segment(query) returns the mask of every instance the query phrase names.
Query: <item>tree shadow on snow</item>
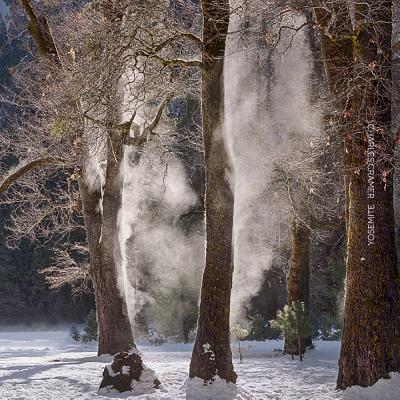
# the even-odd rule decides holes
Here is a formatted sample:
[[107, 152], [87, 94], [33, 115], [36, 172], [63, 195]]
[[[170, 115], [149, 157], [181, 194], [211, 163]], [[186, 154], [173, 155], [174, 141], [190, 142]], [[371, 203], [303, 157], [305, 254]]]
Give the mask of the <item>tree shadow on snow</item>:
[[[101, 363], [106, 361], [98, 357], [83, 357], [85, 358], [71, 359], [55, 360], [50, 364], [17, 365], [14, 365], [0, 368], [0, 371], [15, 371], [10, 374], [0, 377], [0, 382], [5, 382], [11, 380], [24, 380], [28, 382], [31, 380], [37, 380], [33, 378], [36, 374], [40, 374], [44, 372], [59, 368], [64, 366], [75, 365], [94, 362]], [[59, 377], [52, 376], [51, 379], [56, 378], [65, 379], [69, 378], [65, 376], [57, 376]], [[48, 379], [46, 378], [36, 378], [39, 379]]]

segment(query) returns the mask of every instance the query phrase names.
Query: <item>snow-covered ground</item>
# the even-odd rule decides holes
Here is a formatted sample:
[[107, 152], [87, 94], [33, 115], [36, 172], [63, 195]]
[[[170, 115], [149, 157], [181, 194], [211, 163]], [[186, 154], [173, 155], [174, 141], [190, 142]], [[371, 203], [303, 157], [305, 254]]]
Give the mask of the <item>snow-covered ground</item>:
[[282, 348], [282, 343], [278, 341], [256, 342], [245, 342], [245, 358], [243, 364], [239, 364], [235, 355], [235, 369], [238, 374], [238, 385], [226, 387], [224, 382], [217, 382], [209, 388], [186, 383], [191, 347], [190, 345], [168, 344], [161, 346], [139, 345], [144, 357], [146, 365], [155, 370], [162, 383], [161, 388], [152, 393], [134, 397], [128, 394], [110, 393], [99, 393], [97, 389], [100, 382], [104, 366], [112, 357], [96, 357], [95, 346], [85, 346], [74, 343], [66, 330], [58, 331], [14, 332], [10, 331], [0, 332], [0, 400], [48, 400], [95, 399], [99, 400], [120, 398], [125, 399], [150, 400], [204, 400], [208, 398], [215, 400], [245, 400], [249, 399], [260, 400], [328, 400], [333, 399], [356, 400], [400, 400], [400, 374], [393, 374], [392, 379], [378, 382], [373, 388], [353, 388], [344, 392], [335, 391], [335, 381], [337, 373], [337, 361], [340, 342], [316, 342], [316, 348], [307, 354], [304, 362], [292, 361], [289, 357], [280, 355], [273, 350]]

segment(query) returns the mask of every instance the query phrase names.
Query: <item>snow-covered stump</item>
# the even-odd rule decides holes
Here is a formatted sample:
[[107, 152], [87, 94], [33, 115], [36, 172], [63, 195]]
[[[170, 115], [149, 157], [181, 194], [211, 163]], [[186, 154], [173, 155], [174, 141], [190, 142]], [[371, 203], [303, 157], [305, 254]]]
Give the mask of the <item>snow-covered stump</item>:
[[136, 350], [129, 352], [121, 352], [116, 354], [112, 363], [107, 365], [106, 366], [103, 372], [103, 379], [100, 385], [100, 389], [115, 390], [122, 392], [133, 391], [142, 394], [152, 392], [162, 384], [157, 378], [154, 371], [146, 367], [143, 363], [141, 357]]

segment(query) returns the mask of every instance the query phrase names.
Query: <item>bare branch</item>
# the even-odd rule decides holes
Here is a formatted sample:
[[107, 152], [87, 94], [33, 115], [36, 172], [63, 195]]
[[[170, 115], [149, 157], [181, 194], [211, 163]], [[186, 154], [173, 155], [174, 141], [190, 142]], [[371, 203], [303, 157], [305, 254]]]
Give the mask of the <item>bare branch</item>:
[[24, 9], [27, 16], [29, 20], [28, 29], [32, 37], [39, 52], [46, 57], [56, 64], [60, 66], [61, 65], [61, 61], [56, 44], [51, 33], [47, 18], [44, 14], [39, 16], [37, 15], [33, 6], [30, 0], [21, 0], [21, 4]]
[[[132, 138], [128, 136], [126, 138], [126, 144], [133, 146], [140, 146], [146, 142], [149, 141], [151, 136], [156, 135], [154, 131], [161, 119], [163, 111], [166, 106], [172, 99], [172, 95], [168, 96], [162, 101], [157, 110], [154, 118], [147, 127], [144, 128], [142, 133], [138, 136]], [[130, 126], [132, 125], [134, 116], [130, 119]]]
[[10, 173], [0, 184], [0, 195], [4, 193], [11, 185], [27, 173], [36, 169], [45, 167], [53, 165], [56, 166], [60, 166], [64, 165], [64, 160], [58, 158], [48, 157], [27, 162], [27, 163], [18, 166], [13, 170]]
[[187, 60], [176, 58], [178, 59], [166, 59], [156, 54], [150, 57], [154, 59], [161, 63], [164, 67], [171, 66], [192, 67], [201, 68], [199, 69], [204, 70], [204, 65], [201, 61], [197, 60]]
[[168, 38], [152, 48], [150, 50], [152, 54], [155, 54], [159, 52], [170, 44], [172, 43], [181, 37], [189, 39], [191, 41], [197, 45], [202, 49], [203, 45], [202, 39], [199, 37], [189, 32], [179, 32], [178, 34]]
[[75, 244], [70, 248], [54, 249], [53, 265], [39, 271], [46, 277], [46, 279], [49, 284], [51, 289], [59, 289], [65, 286], [70, 286], [74, 294], [90, 293], [92, 290], [91, 282], [92, 282], [90, 267], [88, 263], [82, 260], [81, 263], [74, 258], [79, 257], [83, 257], [87, 261], [88, 251], [87, 247], [80, 244]]

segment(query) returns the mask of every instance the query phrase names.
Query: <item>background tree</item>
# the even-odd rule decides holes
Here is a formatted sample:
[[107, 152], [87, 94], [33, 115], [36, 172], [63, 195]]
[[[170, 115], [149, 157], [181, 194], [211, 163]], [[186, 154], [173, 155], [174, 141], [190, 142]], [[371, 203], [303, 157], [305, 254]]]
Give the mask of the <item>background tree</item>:
[[[228, 31], [230, 9], [228, 1], [213, 1], [202, 1], [203, 22], [202, 75], [202, 124], [204, 144], [206, 185], [205, 191], [206, 229], [206, 255], [201, 294], [197, 333], [192, 355], [189, 374], [190, 378], [197, 377], [208, 381], [216, 375], [231, 382], [236, 382], [236, 375], [233, 368], [230, 344], [229, 313], [233, 269], [232, 246], [233, 196], [227, 172], [230, 166], [224, 130], [223, 70], [226, 35]], [[210, 357], [210, 352], [216, 356]], [[209, 347], [206, 352], [205, 346]]]

